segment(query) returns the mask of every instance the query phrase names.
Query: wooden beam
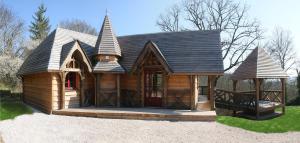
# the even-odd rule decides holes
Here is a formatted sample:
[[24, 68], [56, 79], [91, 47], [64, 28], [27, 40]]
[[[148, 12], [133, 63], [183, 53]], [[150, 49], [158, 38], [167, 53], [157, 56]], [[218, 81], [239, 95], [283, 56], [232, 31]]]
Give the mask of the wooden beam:
[[61, 70], [65, 71], [72, 72], [81, 72], [81, 69], [77, 68], [64, 68]]
[[99, 94], [101, 89], [99, 88], [101, 88], [100, 81], [100, 75], [98, 72], [96, 75], [96, 85], [95, 90], [96, 88], [96, 92], [95, 96], [96, 94], [96, 99], [95, 104], [96, 102], [96, 107], [99, 107], [100, 105], [100, 101], [99, 103], [100, 99], [100, 94]]
[[94, 79], [94, 104], [96, 108], [97, 106], [97, 74], [95, 78], [95, 76], [93, 73], [94, 77], [93, 75]]
[[164, 93], [162, 94], [164, 95], [163, 102], [164, 105], [162, 106], [167, 107], [167, 97], [168, 99], [167, 95], [168, 96], [167, 90], [168, 92], [168, 80], [169, 78], [167, 74], [166, 73], [165, 71], [163, 76], [164, 76], [163, 80], [164, 78], [163, 83], [163, 87], [164, 85], [163, 90]]
[[282, 104], [281, 102], [282, 106], [282, 114], [285, 114], [285, 98], [286, 94], [285, 96], [286, 89], [285, 85], [286, 87], [286, 82], [285, 84], [286, 80], [287, 79], [281, 78], [281, 90], [282, 94], [281, 98]]
[[233, 91], [236, 91], [237, 87], [238, 80], [237, 82], [237, 80], [233, 80]]
[[259, 98], [260, 94], [259, 96], [260, 92], [260, 80], [257, 78], [255, 78], [256, 93], [255, 104], [256, 102], [256, 119], [260, 118], [259, 117]]
[[143, 97], [141, 94], [141, 83], [142, 85], [141, 80], [141, 74], [140, 67], [138, 67], [137, 70], [137, 84], [136, 89], [137, 87], [136, 91], [137, 89], [137, 95], [140, 96], [141, 103], [141, 107], [143, 107], [144, 106]]
[[196, 109], [197, 99], [198, 101], [198, 96], [196, 94], [197, 85], [195, 84], [197, 84], [196, 77], [195, 75], [191, 75], [190, 78], [190, 82], [191, 96], [191, 110], [195, 110]]
[[207, 76], [208, 81], [207, 79], [208, 91], [207, 101], [208, 100], [210, 100], [211, 90], [210, 89], [211, 81], [210, 76], [211, 75]]
[[215, 106], [214, 108], [214, 101], [215, 103], [214, 99], [215, 91], [214, 92], [215, 84], [216, 76], [209, 76], [210, 78], [210, 87], [209, 85], [210, 89], [209, 87], [210, 93], [210, 98], [211, 110], [214, 110]]
[[84, 83], [83, 85], [84, 81], [83, 77], [80, 77], [80, 94], [79, 98], [80, 106], [81, 108], [83, 105], [83, 101], [84, 97], [83, 99], [84, 93]]
[[262, 94], [263, 90], [262, 92], [262, 87], [264, 80], [262, 77], [260, 80], [259, 78], [259, 93], [260, 91], [259, 96], [259, 100], [262, 100], [263, 92]]
[[120, 107], [120, 98], [121, 100], [120, 93], [120, 74], [118, 74], [117, 77], [117, 107]]
[[61, 84], [62, 82], [61, 87], [61, 109], [64, 109], [65, 107], [65, 78], [66, 74], [65, 76], [66, 73], [65, 72], [61, 72]]

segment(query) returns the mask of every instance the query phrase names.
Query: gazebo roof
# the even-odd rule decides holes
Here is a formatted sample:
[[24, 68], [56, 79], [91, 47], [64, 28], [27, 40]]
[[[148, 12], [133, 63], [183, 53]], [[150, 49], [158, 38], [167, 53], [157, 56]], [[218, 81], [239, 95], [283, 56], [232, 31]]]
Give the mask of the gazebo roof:
[[232, 75], [231, 78], [234, 80], [240, 80], [258, 78], [287, 78], [288, 76], [286, 72], [273, 60], [263, 48], [258, 48], [257, 46], [252, 52], [246, 59], [235, 71]]

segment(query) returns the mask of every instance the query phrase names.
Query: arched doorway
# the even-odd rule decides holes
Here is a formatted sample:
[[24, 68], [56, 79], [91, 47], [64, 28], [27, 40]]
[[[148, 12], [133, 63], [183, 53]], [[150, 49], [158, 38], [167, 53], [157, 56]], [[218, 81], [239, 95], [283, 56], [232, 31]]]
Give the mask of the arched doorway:
[[61, 109], [66, 108], [70, 108], [88, 106], [94, 105], [95, 100], [94, 99], [95, 97], [94, 78], [92, 74], [91, 75], [91, 70], [90, 63], [82, 49], [81, 49], [79, 44], [76, 40], [75, 43], [71, 42], [69, 46], [68, 44], [62, 49], [62, 53], [68, 53], [67, 55], [62, 54], [63, 57], [61, 57], [63, 61], [61, 65], [61, 76], [62, 84], [61, 88], [62, 93], [61, 104]]

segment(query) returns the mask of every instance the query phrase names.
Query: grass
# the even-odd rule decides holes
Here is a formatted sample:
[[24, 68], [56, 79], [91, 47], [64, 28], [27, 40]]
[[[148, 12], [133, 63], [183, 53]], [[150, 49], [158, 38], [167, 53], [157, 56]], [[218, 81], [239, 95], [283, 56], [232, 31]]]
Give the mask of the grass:
[[245, 129], [248, 130], [257, 132], [272, 133], [278, 133], [292, 131], [300, 131], [300, 106], [286, 106], [286, 114], [282, 116], [275, 118], [267, 120], [263, 120], [259, 121], [246, 119], [242, 118], [226, 116], [218, 116], [217, 118], [217, 122], [227, 125]]
[[27, 114], [31, 114], [33, 113], [32, 109], [23, 104], [22, 102], [14, 98], [6, 97], [7, 98], [0, 99], [0, 120], [12, 119], [20, 115]]

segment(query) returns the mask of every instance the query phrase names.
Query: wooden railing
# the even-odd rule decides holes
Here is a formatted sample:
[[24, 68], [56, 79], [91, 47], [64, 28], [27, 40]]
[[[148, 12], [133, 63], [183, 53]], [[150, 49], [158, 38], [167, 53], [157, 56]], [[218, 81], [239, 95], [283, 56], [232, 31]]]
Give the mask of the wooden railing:
[[[238, 111], [239, 110], [250, 110], [254, 111], [256, 106], [256, 92], [254, 91], [239, 92], [229, 91], [218, 89], [216, 89], [215, 92], [215, 105], [217, 108], [221, 108]], [[281, 103], [281, 99], [282, 91], [274, 90], [271, 90], [267, 91], [261, 91], [261, 100], [274, 102]]]
[[262, 91], [261, 96], [262, 94], [262, 100], [264, 100], [268, 101], [281, 103], [282, 99], [281, 100], [282, 95], [282, 91], [278, 90], [269, 90], [267, 91]]
[[255, 93], [251, 92], [236, 92], [223, 90], [217, 89], [215, 91], [215, 106], [218, 108], [223, 108], [231, 110], [254, 110], [256, 105], [255, 102]]

